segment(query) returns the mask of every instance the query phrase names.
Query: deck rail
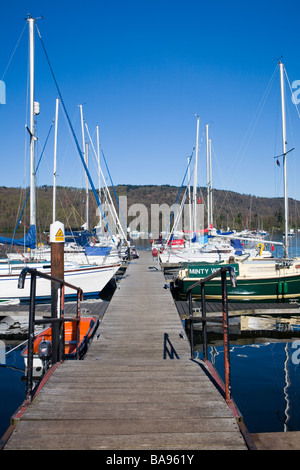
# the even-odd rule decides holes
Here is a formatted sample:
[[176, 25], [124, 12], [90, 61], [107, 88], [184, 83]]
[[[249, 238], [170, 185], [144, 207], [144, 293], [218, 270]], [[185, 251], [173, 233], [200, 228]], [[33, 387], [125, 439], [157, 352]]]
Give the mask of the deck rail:
[[[231, 285], [234, 289], [237, 284], [235, 270], [230, 266], [224, 266], [205, 278], [201, 279], [190, 286], [187, 290], [187, 298], [189, 306], [190, 343], [191, 347], [191, 357], [194, 358], [194, 350], [193, 327], [195, 321], [202, 321], [203, 343], [203, 357], [205, 362], [208, 363], [207, 344], [207, 323], [205, 289], [205, 284], [217, 276], [221, 276], [222, 296], [222, 314], [224, 350], [225, 385], [225, 396], [226, 400], [231, 400], [231, 386], [230, 363], [229, 325], [228, 318], [227, 280], [226, 282], [227, 273], [229, 273]], [[202, 316], [197, 318], [193, 317], [192, 290], [200, 285], [201, 289], [201, 304]], [[218, 320], [208, 319], [211, 322], [221, 322]]]
[[[56, 363], [64, 360], [65, 343], [64, 324], [67, 321], [76, 322], [76, 359], [79, 358], [78, 348], [80, 331], [80, 301], [83, 300], [83, 293], [82, 289], [70, 284], [64, 280], [41, 272], [34, 268], [24, 268], [19, 275], [18, 288], [24, 288], [25, 279], [28, 274], [31, 275], [29, 313], [28, 336], [27, 359], [26, 390], [26, 395], [25, 402], [30, 402], [33, 394], [33, 366], [34, 344], [34, 330], [35, 325], [51, 324], [52, 328], [52, 346], [51, 351], [52, 361], [52, 365]], [[35, 319], [36, 291], [36, 282], [38, 276], [50, 281], [54, 287], [52, 290], [52, 299], [54, 298], [58, 305], [52, 305], [51, 312], [52, 316], [41, 319]], [[65, 287], [72, 289], [77, 291], [77, 301], [76, 316], [70, 318], [64, 317], [64, 305]], [[59, 296], [53, 295], [53, 291], [61, 293]]]

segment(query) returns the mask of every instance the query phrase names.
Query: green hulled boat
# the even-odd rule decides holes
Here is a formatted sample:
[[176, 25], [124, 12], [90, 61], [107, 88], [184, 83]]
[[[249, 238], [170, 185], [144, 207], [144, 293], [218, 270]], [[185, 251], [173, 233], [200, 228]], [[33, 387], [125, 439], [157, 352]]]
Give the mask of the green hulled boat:
[[[225, 265], [229, 265], [233, 267], [236, 275], [237, 282], [237, 286], [233, 289], [228, 276], [227, 287], [227, 296], [229, 302], [279, 302], [300, 301], [300, 259], [296, 258], [289, 260], [277, 260], [273, 259], [265, 260], [258, 260], [252, 259], [241, 262], [216, 264], [194, 263], [187, 264], [184, 268], [180, 270], [174, 282], [173, 286], [175, 294], [180, 298], [186, 298], [188, 288], [201, 279], [205, 278]], [[205, 296], [207, 301], [222, 301], [222, 292], [221, 277], [219, 276], [205, 283]], [[197, 286], [192, 293], [192, 298], [201, 298], [201, 287]]]

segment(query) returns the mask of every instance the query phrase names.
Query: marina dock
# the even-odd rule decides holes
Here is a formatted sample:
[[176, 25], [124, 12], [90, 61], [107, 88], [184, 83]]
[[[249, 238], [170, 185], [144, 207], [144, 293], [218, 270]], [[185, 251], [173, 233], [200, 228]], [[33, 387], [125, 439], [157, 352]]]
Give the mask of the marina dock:
[[155, 449], [172, 450], [194, 449], [217, 450], [245, 450], [249, 448], [236, 419], [220, 392], [209, 377], [200, 361], [192, 360], [190, 356], [190, 347], [169, 289], [164, 289], [165, 278], [152, 260], [150, 251], [140, 252], [140, 258], [131, 262], [107, 309], [84, 361], [66, 361], [53, 368], [33, 400], [25, 409], [15, 416], [15, 423], [7, 432], [4, 450], [25, 449], [44, 449], [151, 450]]

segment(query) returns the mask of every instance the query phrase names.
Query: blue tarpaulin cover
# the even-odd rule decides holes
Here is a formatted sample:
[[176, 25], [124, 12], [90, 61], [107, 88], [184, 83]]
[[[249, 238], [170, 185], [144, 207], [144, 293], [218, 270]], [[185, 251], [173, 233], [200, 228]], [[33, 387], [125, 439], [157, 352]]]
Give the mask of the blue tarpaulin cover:
[[26, 235], [22, 239], [18, 239], [5, 237], [0, 237], [0, 243], [5, 244], [20, 246], [24, 246], [32, 249], [36, 248], [36, 230], [35, 225], [31, 225]]
[[242, 255], [244, 252], [244, 250], [240, 240], [238, 239], [233, 239], [232, 241], [231, 239], [231, 244], [234, 248], [236, 250], [235, 253], [237, 255]]
[[88, 246], [88, 244], [85, 248], [85, 254], [88, 256], [105, 256], [109, 255], [111, 251], [111, 247], [99, 246]]

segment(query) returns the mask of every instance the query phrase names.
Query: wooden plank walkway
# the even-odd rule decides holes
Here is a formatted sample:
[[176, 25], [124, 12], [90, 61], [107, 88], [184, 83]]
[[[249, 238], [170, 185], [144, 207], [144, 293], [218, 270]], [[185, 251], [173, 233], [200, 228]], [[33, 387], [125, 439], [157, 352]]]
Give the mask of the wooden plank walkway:
[[140, 252], [140, 259], [132, 261], [110, 303], [99, 328], [100, 336], [95, 338], [83, 361], [66, 361], [58, 366], [21, 417], [9, 439], [4, 449], [43, 449], [151, 450], [155, 449], [172, 450], [192, 449], [229, 450], [248, 450], [236, 421], [224, 400], [197, 362], [191, 360], [189, 344], [184, 336], [181, 322], [169, 290], [163, 289], [164, 279], [162, 272], [155, 269], [149, 252]]

